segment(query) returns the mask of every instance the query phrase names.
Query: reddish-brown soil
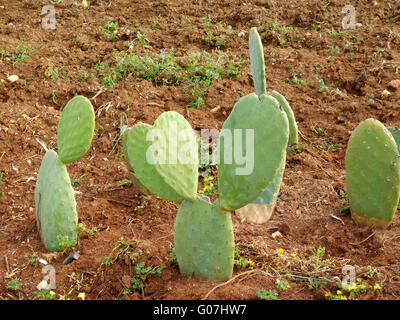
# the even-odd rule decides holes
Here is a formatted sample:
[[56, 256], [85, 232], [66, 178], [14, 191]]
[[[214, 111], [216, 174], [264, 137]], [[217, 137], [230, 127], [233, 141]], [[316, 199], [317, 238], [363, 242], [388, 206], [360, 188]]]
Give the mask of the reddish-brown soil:
[[[337, 0], [326, 1], [222, 0], [186, 1], [168, 0], [128, 1], [88, 0], [89, 8], [83, 9], [79, 1], [66, 0], [58, 1], [35, 0], [0, 1], [0, 170], [2, 174], [0, 204], [0, 299], [35, 299], [36, 287], [42, 279], [42, 264], [29, 257], [46, 259], [56, 270], [56, 295], [78, 300], [78, 294], [84, 292], [87, 299], [200, 299], [221, 282], [200, 280], [180, 274], [177, 266], [168, 260], [173, 246], [173, 225], [179, 204], [167, 202], [135, 192], [130, 185], [121, 183], [129, 177], [121, 151], [120, 124], [151, 123], [164, 111], [174, 110], [185, 116], [195, 130], [221, 127], [238, 97], [254, 91], [248, 57], [248, 30], [256, 26], [263, 40], [267, 74], [267, 87], [284, 94], [294, 111], [299, 126], [301, 151], [290, 155], [276, 209], [271, 220], [263, 225], [250, 224], [232, 215], [236, 243], [242, 257], [254, 262], [253, 270], [266, 271], [246, 274], [215, 290], [207, 297], [211, 299], [257, 299], [257, 289], [277, 290], [276, 279], [288, 281], [290, 288], [279, 291], [279, 299], [326, 299], [326, 293], [336, 294], [335, 276], [340, 278], [343, 265], [354, 265], [358, 277], [373, 287], [377, 282], [382, 290], [369, 289], [356, 295], [357, 299], [397, 299], [400, 295], [400, 219], [397, 213], [388, 230], [380, 231], [357, 225], [348, 214], [339, 211], [347, 202], [339, 193], [345, 189], [344, 157], [349, 136], [360, 121], [373, 117], [387, 125], [400, 126], [400, 91], [388, 83], [400, 78], [400, 5], [398, 1], [351, 1], [356, 9], [356, 29], [337, 34], [330, 32], [341, 28], [342, 8], [349, 1]], [[36, 178], [44, 153], [40, 141], [56, 149], [57, 127], [61, 109], [76, 93], [90, 98], [96, 111], [96, 129], [91, 149], [82, 159], [67, 166], [71, 179], [79, 179], [74, 185], [80, 222], [97, 231], [92, 236], [82, 231], [74, 251], [80, 251], [80, 258], [67, 265], [61, 264], [70, 252], [53, 256], [44, 247], [36, 228], [34, 194]], [[193, 52], [207, 51], [215, 57], [224, 53], [243, 63], [238, 77], [214, 79], [201, 109], [187, 108], [187, 91], [183, 84], [165, 85], [131, 76], [124, 77], [111, 90], [91, 76], [82, 82], [76, 79], [80, 71], [93, 69], [98, 61], [113, 63], [113, 51], [127, 52], [133, 42], [132, 50], [143, 56], [174, 48], [174, 56], [181, 57]], [[128, 291], [136, 265], [141, 262], [148, 266], [163, 268], [161, 274], [148, 277], [143, 291]], [[125, 255], [108, 267], [101, 263], [121, 238], [131, 243], [132, 261]], [[56, 8], [56, 30], [46, 30], [41, 27], [41, 9], [49, 3]], [[118, 22], [115, 41], [109, 40], [100, 28], [111, 21]], [[210, 32], [216, 37], [226, 36], [220, 51], [202, 39]], [[320, 279], [325, 276], [330, 281], [316, 290], [309, 288], [309, 279]], [[319, 246], [326, 248], [321, 262], [316, 263], [314, 251]], [[143, 48], [137, 38], [137, 31], [147, 36], [149, 48]], [[18, 290], [7, 289], [7, 283], [16, 278], [22, 283]], [[318, 79], [323, 79], [330, 93], [319, 92]], [[60, 74], [51, 76], [48, 59]], [[252, 269], [235, 267], [234, 276]], [[20, 78], [14, 83], [6, 78], [15, 74]], [[18, 53], [18, 48], [30, 57], [25, 60]]]

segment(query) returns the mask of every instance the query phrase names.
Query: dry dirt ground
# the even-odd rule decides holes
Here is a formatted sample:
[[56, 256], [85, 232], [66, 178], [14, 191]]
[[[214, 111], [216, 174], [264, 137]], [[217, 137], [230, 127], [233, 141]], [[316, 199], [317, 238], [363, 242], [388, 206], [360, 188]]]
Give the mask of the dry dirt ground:
[[[86, 299], [223, 299], [376, 299], [398, 299], [400, 295], [400, 219], [398, 213], [387, 230], [379, 231], [357, 225], [345, 210], [346, 200], [344, 157], [349, 136], [359, 122], [372, 117], [388, 125], [399, 126], [400, 90], [392, 80], [400, 80], [400, 1], [339, 0], [321, 1], [230, 0], [188, 1], [166, 0], [88, 0], [88, 8], [83, 8], [80, 1], [56, 0], [0, 1], [0, 299], [81, 299], [83, 292]], [[242, 221], [232, 213], [237, 251], [234, 280], [209, 292], [222, 282], [200, 280], [180, 274], [173, 255], [173, 225], [179, 204], [163, 201], [155, 196], [146, 196], [133, 190], [121, 150], [120, 126], [145, 122], [151, 124], [163, 111], [174, 110], [185, 116], [195, 130], [221, 127], [238, 98], [254, 91], [248, 55], [248, 32], [252, 26], [257, 27], [263, 41], [267, 74], [267, 87], [285, 95], [294, 111], [301, 134], [299, 145], [290, 152], [276, 209], [269, 223], [257, 225]], [[72, 250], [80, 252], [80, 258], [67, 265], [61, 264], [71, 251], [55, 254], [46, 251], [37, 232], [34, 210], [34, 194], [36, 178], [44, 153], [41, 143], [56, 149], [57, 126], [62, 108], [76, 93], [90, 98], [96, 112], [96, 128], [91, 150], [80, 160], [67, 166], [76, 194], [81, 231], [78, 245]], [[56, 288], [53, 293], [39, 292], [36, 287], [44, 276], [39, 258], [47, 261], [56, 269]], [[358, 285], [350, 292], [340, 289], [337, 282], [345, 265], [354, 266]], [[356, 11], [356, 29], [342, 29], [343, 6], [352, 4]], [[52, 4], [55, 9], [56, 29], [42, 29], [42, 7]], [[217, 185], [206, 185], [200, 175], [200, 189], [214, 197]], [[216, 168], [211, 165], [201, 168], [216, 178]], [[153, 271], [140, 278], [137, 272], [148, 267]], [[120, 63], [126, 55], [132, 59], [129, 66]], [[18, 75], [18, 81], [10, 82], [9, 75]]]

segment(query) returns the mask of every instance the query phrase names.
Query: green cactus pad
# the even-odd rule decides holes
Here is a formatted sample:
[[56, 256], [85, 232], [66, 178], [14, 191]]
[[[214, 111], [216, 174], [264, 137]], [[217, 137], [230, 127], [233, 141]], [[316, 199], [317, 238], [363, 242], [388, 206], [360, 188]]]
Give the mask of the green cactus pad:
[[285, 97], [278, 92], [276, 91], [272, 91], [272, 92], [268, 94], [272, 95], [275, 99], [277, 99], [280, 104], [285, 112], [288, 118], [289, 124], [289, 136], [288, 145], [297, 144], [298, 144], [298, 129], [294, 114], [294, 113]]
[[266, 93], [266, 83], [265, 70], [264, 55], [262, 43], [261, 39], [255, 27], [250, 29], [249, 38], [249, 43], [250, 59], [251, 67], [253, 78], [254, 85], [258, 96]]
[[400, 151], [400, 130], [393, 127], [387, 127], [387, 128], [392, 135], [397, 145], [399, 153]]
[[[220, 204], [222, 209], [232, 211], [244, 206], [258, 198], [264, 190], [273, 180], [285, 155], [289, 134], [289, 126], [286, 114], [279, 106], [278, 102], [275, 98], [265, 95], [258, 96], [254, 93], [241, 98], [235, 105], [231, 113], [223, 126], [219, 141], [219, 151], [220, 161], [218, 173], [218, 178], [220, 193]], [[244, 173], [243, 168], [246, 164], [239, 164], [235, 158], [235, 153], [240, 155], [249, 153], [254, 155], [254, 161], [248, 161], [248, 167], [253, 169], [250, 174]], [[251, 145], [247, 145], [245, 134], [247, 135], [246, 129], [253, 130], [254, 136], [254, 150], [251, 150]], [[235, 138], [235, 131], [242, 134], [242, 148], [234, 152]], [[225, 142], [224, 134], [232, 137], [232, 144]], [[225, 158], [225, 151], [230, 158]]]
[[285, 156], [272, 182], [267, 187], [261, 195], [261, 196], [251, 203], [234, 211], [241, 218], [245, 218], [249, 222], [261, 224], [267, 222], [271, 217], [275, 207], [280, 188], [281, 183], [283, 178], [284, 171], [286, 163], [286, 158]]
[[140, 181], [137, 177], [132, 167], [129, 163], [129, 155], [127, 151], [128, 146], [127, 141], [128, 133], [130, 129], [131, 128], [124, 126], [121, 130], [122, 137], [123, 143], [123, 149], [125, 160], [126, 163], [129, 171], [130, 179], [131, 182], [134, 189], [135, 188], [140, 193], [148, 195], [150, 193], [147, 189]]
[[225, 212], [219, 209], [218, 205], [213, 205], [199, 197], [195, 202], [185, 201], [181, 204], [175, 221], [174, 230], [175, 253], [181, 274], [192, 274], [196, 277], [209, 280], [226, 280], [232, 277], [234, 258], [234, 238], [232, 222], [229, 212]]
[[[198, 149], [195, 135], [190, 125], [183, 116], [178, 113], [173, 111], [169, 111], [164, 113], [158, 117], [153, 126], [143, 124], [139, 124], [132, 127], [128, 134], [127, 145], [128, 160], [136, 175], [146, 188], [151, 192], [156, 194], [161, 198], [172, 201], [195, 200], [198, 181]], [[165, 145], [163, 145], [161, 138], [155, 142], [145, 140], [152, 135], [162, 135], [165, 139]], [[154, 160], [158, 156], [162, 156], [165, 155], [165, 163], [160, 163]]]
[[59, 158], [55, 151], [49, 149], [44, 157], [38, 173], [35, 191], [35, 213], [37, 225], [39, 231], [43, 242], [48, 250], [53, 251], [58, 251], [63, 250], [66, 243], [71, 247], [77, 244], [77, 225], [78, 219], [74, 194], [70, 179], [65, 165]]
[[385, 228], [390, 224], [397, 209], [400, 193], [400, 171], [399, 154], [396, 143], [389, 131], [385, 128], [383, 124], [374, 119], [367, 119], [358, 125], [352, 134], [349, 140], [345, 158], [346, 172], [346, 185], [349, 197], [350, 206], [352, 217], [358, 222], [374, 227], [381, 228]]
[[83, 157], [89, 148], [93, 137], [95, 122], [95, 116], [92, 104], [88, 99], [82, 96], [76, 96], [68, 102], [61, 115], [58, 127], [58, 150], [60, 159], [65, 163], [69, 163], [78, 160]]

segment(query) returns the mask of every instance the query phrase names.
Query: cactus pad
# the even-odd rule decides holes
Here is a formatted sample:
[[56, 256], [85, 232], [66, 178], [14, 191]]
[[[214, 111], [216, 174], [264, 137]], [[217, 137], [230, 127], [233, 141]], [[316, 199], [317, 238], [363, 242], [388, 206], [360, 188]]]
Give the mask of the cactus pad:
[[84, 156], [88, 150], [92, 141], [95, 123], [95, 116], [92, 104], [86, 97], [80, 96], [76, 96], [68, 102], [61, 115], [58, 127], [58, 150], [60, 159], [65, 163], [69, 163], [77, 160]]
[[251, 67], [253, 78], [253, 80], [257, 95], [266, 94], [266, 84], [265, 71], [264, 54], [261, 39], [255, 27], [250, 29], [249, 38], [249, 43], [250, 59]]
[[[220, 204], [222, 209], [230, 211], [235, 210], [257, 199], [268, 185], [272, 182], [285, 156], [289, 133], [288, 119], [285, 112], [280, 108], [277, 100], [271, 96], [251, 94], [240, 99], [235, 105], [231, 113], [223, 126], [219, 141], [219, 162], [218, 178], [220, 193]], [[236, 158], [238, 154], [254, 155], [247, 163], [239, 164]], [[247, 145], [247, 138], [242, 136], [250, 134], [246, 129], [253, 130], [254, 146]], [[237, 150], [235, 131], [242, 135], [241, 150]], [[247, 165], [251, 167], [251, 173], [243, 174], [243, 168]], [[229, 133], [232, 138], [232, 145], [223, 136]], [[232, 158], [225, 157], [225, 153]]]
[[209, 280], [226, 280], [232, 277], [234, 258], [234, 238], [231, 218], [229, 212], [225, 212], [219, 209], [218, 205], [211, 205], [209, 201], [199, 198], [194, 202], [184, 201], [179, 209], [174, 226], [175, 231], [174, 238], [176, 256], [181, 274], [192, 274], [196, 277]]
[[399, 153], [400, 151], [400, 130], [393, 127], [387, 127], [387, 128], [392, 135], [397, 145]]
[[[189, 200], [193, 201], [196, 199], [196, 195], [198, 180], [198, 149], [195, 135], [190, 125], [185, 118], [178, 113], [173, 111], [169, 111], [164, 113], [158, 117], [153, 126], [145, 124], [138, 124], [132, 127], [129, 131], [127, 139], [127, 158], [136, 175], [146, 188], [151, 192], [166, 200], [177, 201]], [[157, 161], [157, 156], [159, 160], [164, 156], [165, 163]], [[151, 141], [151, 135], [157, 136], [154, 141]]]
[[147, 195], [150, 193], [147, 189], [140, 181], [137, 177], [132, 167], [129, 163], [129, 155], [127, 151], [128, 144], [127, 143], [128, 132], [131, 129], [125, 126], [121, 130], [122, 137], [123, 143], [123, 150], [126, 164], [127, 164], [128, 169], [130, 177], [130, 180], [132, 184], [133, 188], [142, 193]]
[[389, 131], [385, 128], [383, 124], [374, 119], [367, 119], [358, 125], [352, 134], [349, 140], [347, 149], [345, 162], [346, 168], [346, 184], [349, 197], [350, 206], [352, 217], [357, 221], [372, 227], [385, 228], [390, 224], [397, 209], [400, 193], [400, 171], [399, 154], [396, 143]]
[[297, 144], [298, 144], [298, 129], [294, 114], [294, 113], [285, 97], [276, 91], [273, 91], [268, 94], [272, 95], [275, 99], [277, 99], [280, 104], [285, 112], [288, 118], [289, 124], [289, 136], [288, 145]]
[[267, 222], [271, 217], [275, 207], [281, 184], [286, 163], [286, 157], [284, 157], [279, 169], [272, 182], [267, 187], [261, 195], [261, 196], [251, 203], [234, 211], [240, 217], [245, 219], [250, 222], [261, 224]]
[[71, 185], [70, 179], [65, 165], [59, 158], [55, 151], [49, 149], [44, 157], [38, 174], [35, 192], [35, 212], [38, 229], [41, 235], [42, 240], [48, 250], [53, 251], [61, 251], [67, 242], [68, 246], [74, 246], [77, 242], [77, 224], [78, 220], [74, 195], [74, 191]]

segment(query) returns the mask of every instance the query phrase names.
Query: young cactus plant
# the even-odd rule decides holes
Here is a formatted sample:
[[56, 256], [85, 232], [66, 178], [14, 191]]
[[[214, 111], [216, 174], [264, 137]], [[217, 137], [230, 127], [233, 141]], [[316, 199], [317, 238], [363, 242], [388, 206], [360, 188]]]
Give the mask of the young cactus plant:
[[[288, 146], [295, 144], [298, 144], [298, 130], [293, 111], [285, 97], [278, 92], [277, 91], [267, 92], [266, 83], [264, 57], [263, 49], [261, 39], [256, 28], [250, 28], [249, 41], [250, 60], [253, 77], [253, 80], [256, 93], [259, 97], [265, 95], [275, 98], [278, 102], [280, 106], [285, 112], [288, 120], [289, 130]], [[273, 179], [264, 191], [261, 196], [248, 205], [236, 210], [236, 214], [243, 218], [251, 222], [258, 223], [264, 223], [268, 221], [272, 215], [278, 196], [286, 162], [286, 155], [284, 155], [277, 171]]]
[[78, 160], [83, 157], [89, 148], [93, 137], [94, 125], [95, 117], [93, 107], [88, 99], [82, 96], [76, 96], [68, 102], [61, 115], [58, 127], [58, 150], [59, 154], [52, 150], [47, 150], [39, 170], [35, 191], [35, 214], [38, 231], [45, 246], [49, 251], [60, 251], [76, 245], [78, 239], [77, 232], [77, 228], [78, 218], [74, 193], [65, 163], [69, 163]]
[[345, 158], [346, 174], [346, 185], [349, 198], [351, 215], [354, 220], [360, 223], [371, 227], [384, 229], [389, 226], [397, 209], [400, 195], [400, 164], [398, 147], [395, 140], [389, 130], [380, 122], [374, 119], [367, 119], [359, 124], [353, 132], [349, 140]]
[[[207, 197], [196, 195], [198, 180], [198, 148], [196, 138], [189, 124], [184, 117], [173, 111], [165, 112], [155, 121], [153, 126], [140, 123], [132, 127], [127, 134], [126, 144], [127, 160], [140, 181], [147, 189], [161, 198], [182, 203], [178, 211], [174, 227], [175, 252], [180, 270], [182, 274], [191, 274], [202, 279], [217, 280], [226, 280], [232, 277], [234, 258], [234, 237], [230, 211], [237, 209], [257, 199], [274, 179], [281, 167], [284, 160], [289, 134], [289, 126], [287, 116], [275, 98], [265, 95], [251, 94], [240, 99], [236, 104], [223, 126], [219, 139], [219, 161], [218, 179], [220, 187], [220, 197], [213, 205]], [[243, 162], [243, 149], [247, 154]]]

